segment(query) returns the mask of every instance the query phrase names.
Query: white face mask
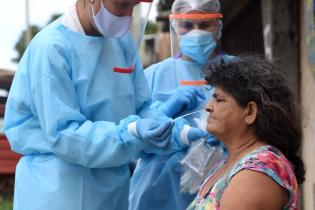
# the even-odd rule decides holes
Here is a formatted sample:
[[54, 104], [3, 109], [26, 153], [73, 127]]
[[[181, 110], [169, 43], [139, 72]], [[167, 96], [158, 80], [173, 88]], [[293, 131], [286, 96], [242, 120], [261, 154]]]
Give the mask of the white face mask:
[[132, 16], [127, 16], [119, 17], [114, 15], [107, 10], [104, 6], [102, 0], [101, 1], [101, 7], [98, 13], [95, 15], [93, 7], [93, 5], [91, 4], [94, 22], [99, 32], [104, 36], [108, 37], [117, 38], [121, 37], [127, 33], [130, 27], [132, 20]]

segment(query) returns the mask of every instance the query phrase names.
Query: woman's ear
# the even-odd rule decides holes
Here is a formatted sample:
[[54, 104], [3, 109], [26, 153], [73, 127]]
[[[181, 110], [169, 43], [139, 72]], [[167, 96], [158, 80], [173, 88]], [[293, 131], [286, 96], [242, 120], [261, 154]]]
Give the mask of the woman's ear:
[[253, 124], [255, 121], [257, 117], [257, 104], [255, 102], [251, 101], [247, 104], [247, 105], [245, 109], [245, 122], [249, 125]]

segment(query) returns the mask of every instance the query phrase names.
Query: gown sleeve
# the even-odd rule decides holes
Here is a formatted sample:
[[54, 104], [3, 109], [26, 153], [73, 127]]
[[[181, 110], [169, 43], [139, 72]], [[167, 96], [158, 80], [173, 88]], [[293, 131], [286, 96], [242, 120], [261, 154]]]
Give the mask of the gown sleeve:
[[[87, 119], [80, 111], [80, 106], [77, 93], [70, 74], [71, 66], [69, 59], [71, 50], [63, 50], [69, 46], [65, 40], [61, 40], [60, 44], [44, 46], [47, 43], [40, 43], [29, 47], [22, 59], [12, 85], [6, 109], [5, 123], [4, 130], [11, 144], [12, 150], [22, 154], [29, 154], [52, 153], [58, 157], [70, 162], [92, 168], [115, 167], [128, 163], [131, 159], [135, 158], [142, 149], [146, 146], [144, 142], [137, 139], [127, 132], [128, 123], [139, 119], [139, 117], [134, 115], [128, 117], [120, 121], [118, 125], [113, 122], [105, 121], [97, 121], [93, 122]], [[144, 103], [144, 100], [137, 103]], [[141, 92], [136, 93], [141, 96]]]

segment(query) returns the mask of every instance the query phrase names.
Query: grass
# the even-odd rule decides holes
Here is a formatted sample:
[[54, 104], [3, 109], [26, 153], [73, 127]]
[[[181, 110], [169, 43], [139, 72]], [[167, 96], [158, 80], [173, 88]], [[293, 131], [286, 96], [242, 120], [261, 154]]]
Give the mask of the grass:
[[11, 200], [0, 200], [0, 209], [3, 210], [12, 210], [13, 208], [13, 201]]

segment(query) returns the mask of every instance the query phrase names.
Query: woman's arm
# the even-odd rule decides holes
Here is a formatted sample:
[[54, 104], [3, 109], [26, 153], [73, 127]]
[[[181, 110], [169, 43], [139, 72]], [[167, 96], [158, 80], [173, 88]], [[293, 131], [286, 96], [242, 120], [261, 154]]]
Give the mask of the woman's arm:
[[234, 209], [247, 210], [280, 210], [287, 204], [288, 200], [288, 191], [284, 188], [278, 184], [270, 177], [260, 172], [245, 169], [241, 171], [234, 175], [226, 189], [222, 195], [221, 200], [221, 210], [230, 210]]

